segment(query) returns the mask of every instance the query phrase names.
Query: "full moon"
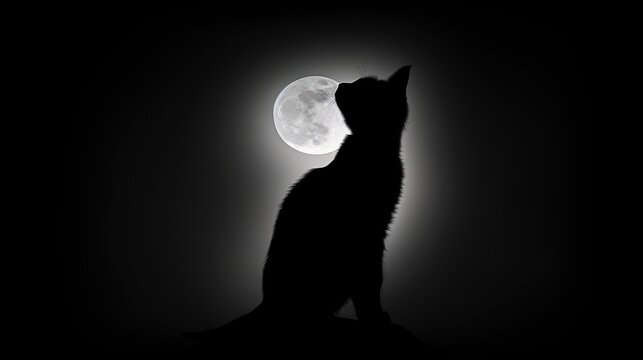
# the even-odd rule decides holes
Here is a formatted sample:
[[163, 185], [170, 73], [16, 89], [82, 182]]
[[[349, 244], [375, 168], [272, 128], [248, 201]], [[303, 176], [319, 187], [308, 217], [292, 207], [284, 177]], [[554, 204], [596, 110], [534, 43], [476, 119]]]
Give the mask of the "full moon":
[[297, 80], [291, 83], [282, 90], [276, 100], [273, 112], [275, 126], [279, 135], [286, 144], [303, 153], [319, 155], [333, 152], [339, 148], [344, 138], [350, 131], [345, 124], [341, 112], [334, 101], [334, 95], [339, 83], [331, 78], [319, 76], [308, 76]]

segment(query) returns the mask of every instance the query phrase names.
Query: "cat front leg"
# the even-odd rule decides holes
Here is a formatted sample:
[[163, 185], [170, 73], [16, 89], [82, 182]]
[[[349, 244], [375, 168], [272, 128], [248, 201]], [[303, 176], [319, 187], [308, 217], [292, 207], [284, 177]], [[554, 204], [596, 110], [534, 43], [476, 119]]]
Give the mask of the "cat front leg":
[[369, 325], [386, 325], [391, 323], [389, 314], [383, 311], [380, 298], [380, 293], [383, 280], [383, 272], [381, 259], [376, 262], [374, 260], [364, 268], [357, 280], [354, 292], [352, 299], [356, 314], [360, 322]]

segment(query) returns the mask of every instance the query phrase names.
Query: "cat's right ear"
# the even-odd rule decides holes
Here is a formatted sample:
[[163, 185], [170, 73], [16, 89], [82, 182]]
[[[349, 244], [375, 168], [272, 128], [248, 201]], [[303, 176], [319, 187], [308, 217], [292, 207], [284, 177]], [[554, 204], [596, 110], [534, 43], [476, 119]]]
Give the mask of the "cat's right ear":
[[411, 65], [406, 65], [397, 70], [394, 74], [389, 77], [388, 82], [394, 86], [398, 90], [405, 94], [410, 74]]

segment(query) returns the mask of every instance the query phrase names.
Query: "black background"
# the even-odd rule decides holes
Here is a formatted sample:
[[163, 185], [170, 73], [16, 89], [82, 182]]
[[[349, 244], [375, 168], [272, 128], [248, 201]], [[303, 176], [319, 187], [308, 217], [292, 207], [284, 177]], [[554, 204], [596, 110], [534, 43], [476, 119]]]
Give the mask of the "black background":
[[[244, 138], [239, 108], [245, 107], [258, 82], [275, 81], [278, 89], [293, 78], [278, 78], [289, 66], [316, 73], [300, 63], [309, 58], [333, 59], [345, 52], [362, 52], [365, 63], [380, 64], [389, 72], [406, 63], [412, 63], [413, 100], [418, 108], [431, 104], [429, 125], [417, 127], [412, 139], [431, 139], [431, 145], [416, 146], [416, 163], [422, 163], [422, 152], [439, 163], [425, 171], [422, 178], [433, 177], [440, 210], [425, 214], [423, 206], [413, 208], [412, 226], [401, 231], [409, 244], [384, 288], [384, 303], [394, 320], [428, 343], [466, 353], [565, 350], [584, 346], [591, 322], [584, 314], [592, 305], [588, 211], [583, 194], [589, 183], [581, 171], [586, 161], [591, 108], [586, 96], [585, 62], [582, 45], [591, 34], [581, 14], [560, 9], [517, 9], [505, 12], [493, 11], [371, 8], [341, 11], [335, 8], [301, 9], [283, 6], [271, 9], [239, 10], [210, 7], [186, 10], [87, 8], [79, 15], [59, 9], [36, 29], [35, 51], [41, 67], [47, 117], [36, 123], [44, 139], [35, 152], [44, 182], [34, 184], [46, 205], [46, 240], [34, 229], [35, 244], [46, 243], [45, 260], [35, 267], [39, 280], [29, 306], [38, 310], [52, 344], [71, 350], [135, 349], [144, 351], [178, 349], [186, 345], [179, 332], [218, 326], [251, 309], [260, 300], [260, 261], [248, 268], [244, 253], [261, 251], [270, 234], [264, 231], [275, 215], [269, 206], [252, 209], [255, 203], [275, 203], [284, 195], [265, 183], [277, 182], [284, 192], [291, 181], [265, 179], [280, 172], [278, 164], [258, 163], [251, 139]], [[338, 66], [352, 69], [361, 64], [338, 61]], [[254, 225], [264, 238], [250, 239]]]

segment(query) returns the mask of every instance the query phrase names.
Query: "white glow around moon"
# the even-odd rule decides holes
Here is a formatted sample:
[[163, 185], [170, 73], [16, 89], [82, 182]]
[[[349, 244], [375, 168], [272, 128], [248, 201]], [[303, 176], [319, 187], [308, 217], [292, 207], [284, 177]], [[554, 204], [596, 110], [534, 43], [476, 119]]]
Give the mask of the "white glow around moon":
[[273, 113], [275, 126], [281, 138], [291, 147], [301, 152], [309, 154], [324, 154], [332, 152], [339, 148], [345, 136], [350, 133], [337, 106], [333, 101], [338, 82], [330, 78], [319, 76], [309, 76], [297, 80], [291, 83], [282, 90], [275, 103]]

